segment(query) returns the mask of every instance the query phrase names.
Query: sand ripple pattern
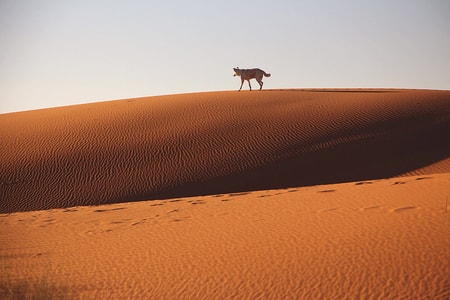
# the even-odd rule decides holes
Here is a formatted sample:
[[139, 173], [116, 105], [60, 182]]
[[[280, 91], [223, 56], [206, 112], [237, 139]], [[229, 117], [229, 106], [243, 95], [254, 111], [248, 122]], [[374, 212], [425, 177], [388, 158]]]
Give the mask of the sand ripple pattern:
[[36, 210], [83, 205], [93, 205], [161, 198], [212, 194], [381, 178], [407, 173], [434, 163], [448, 159], [450, 146], [448, 139], [450, 128], [450, 91], [382, 90], [278, 90], [259, 92], [216, 92], [165, 96], [122, 100], [0, 115], [0, 212]]
[[446, 199], [450, 191], [450, 173], [430, 175], [284, 189], [160, 200], [24, 212], [0, 215], [0, 265], [0, 299], [35, 299], [38, 291], [47, 291], [45, 299], [327, 299], [450, 299], [450, 283], [448, 279], [450, 264], [449, 214]]

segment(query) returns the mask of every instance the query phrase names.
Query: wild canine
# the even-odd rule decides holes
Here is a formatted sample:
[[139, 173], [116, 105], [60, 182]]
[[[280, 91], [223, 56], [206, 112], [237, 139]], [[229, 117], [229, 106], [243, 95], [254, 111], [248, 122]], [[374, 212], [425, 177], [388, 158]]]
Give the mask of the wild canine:
[[259, 68], [247, 69], [241, 69], [237, 68], [233, 68], [234, 72], [235, 72], [233, 76], [240, 76], [241, 78], [241, 85], [239, 89], [239, 92], [242, 88], [242, 86], [244, 82], [244, 80], [247, 80], [249, 85], [250, 91], [252, 90], [250, 82], [251, 79], [256, 79], [260, 86], [260, 90], [262, 89], [263, 85], [263, 84], [262, 80], [263, 76], [268, 77], [272, 76]]

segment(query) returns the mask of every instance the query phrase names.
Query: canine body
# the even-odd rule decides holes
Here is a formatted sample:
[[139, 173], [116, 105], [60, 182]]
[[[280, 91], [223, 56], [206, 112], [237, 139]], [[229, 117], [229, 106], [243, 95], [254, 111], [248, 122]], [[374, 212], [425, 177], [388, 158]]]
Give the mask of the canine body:
[[249, 69], [245, 69], [233, 68], [234, 72], [235, 72], [234, 76], [240, 76], [241, 78], [241, 85], [239, 89], [239, 92], [242, 88], [242, 86], [244, 82], [244, 80], [247, 80], [249, 85], [250, 91], [252, 90], [251, 87], [250, 80], [252, 79], [256, 79], [260, 86], [260, 90], [262, 89], [263, 85], [263, 84], [262, 80], [263, 76], [268, 77], [272, 76], [271, 75], [258, 68]]

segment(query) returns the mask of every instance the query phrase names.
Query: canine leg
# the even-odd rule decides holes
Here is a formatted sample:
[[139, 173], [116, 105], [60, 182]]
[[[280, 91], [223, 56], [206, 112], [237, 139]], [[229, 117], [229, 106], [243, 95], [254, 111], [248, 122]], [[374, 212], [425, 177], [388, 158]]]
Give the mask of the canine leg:
[[247, 80], [249, 85], [250, 91], [252, 90], [251, 87], [250, 80]]
[[245, 80], [241, 79], [241, 83], [240, 87], [238, 91], [240, 91], [242, 88], [244, 81]]
[[259, 86], [260, 84], [260, 89], [258, 90], [262, 90], [263, 84], [262, 80], [258, 80]]

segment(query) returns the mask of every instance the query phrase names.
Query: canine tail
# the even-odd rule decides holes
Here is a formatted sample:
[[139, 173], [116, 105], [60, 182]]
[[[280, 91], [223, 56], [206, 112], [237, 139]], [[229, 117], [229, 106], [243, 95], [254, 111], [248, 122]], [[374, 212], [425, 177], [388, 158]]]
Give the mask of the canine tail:
[[263, 74], [265, 77], [269, 77], [272, 75], [269, 73], [264, 72]]

